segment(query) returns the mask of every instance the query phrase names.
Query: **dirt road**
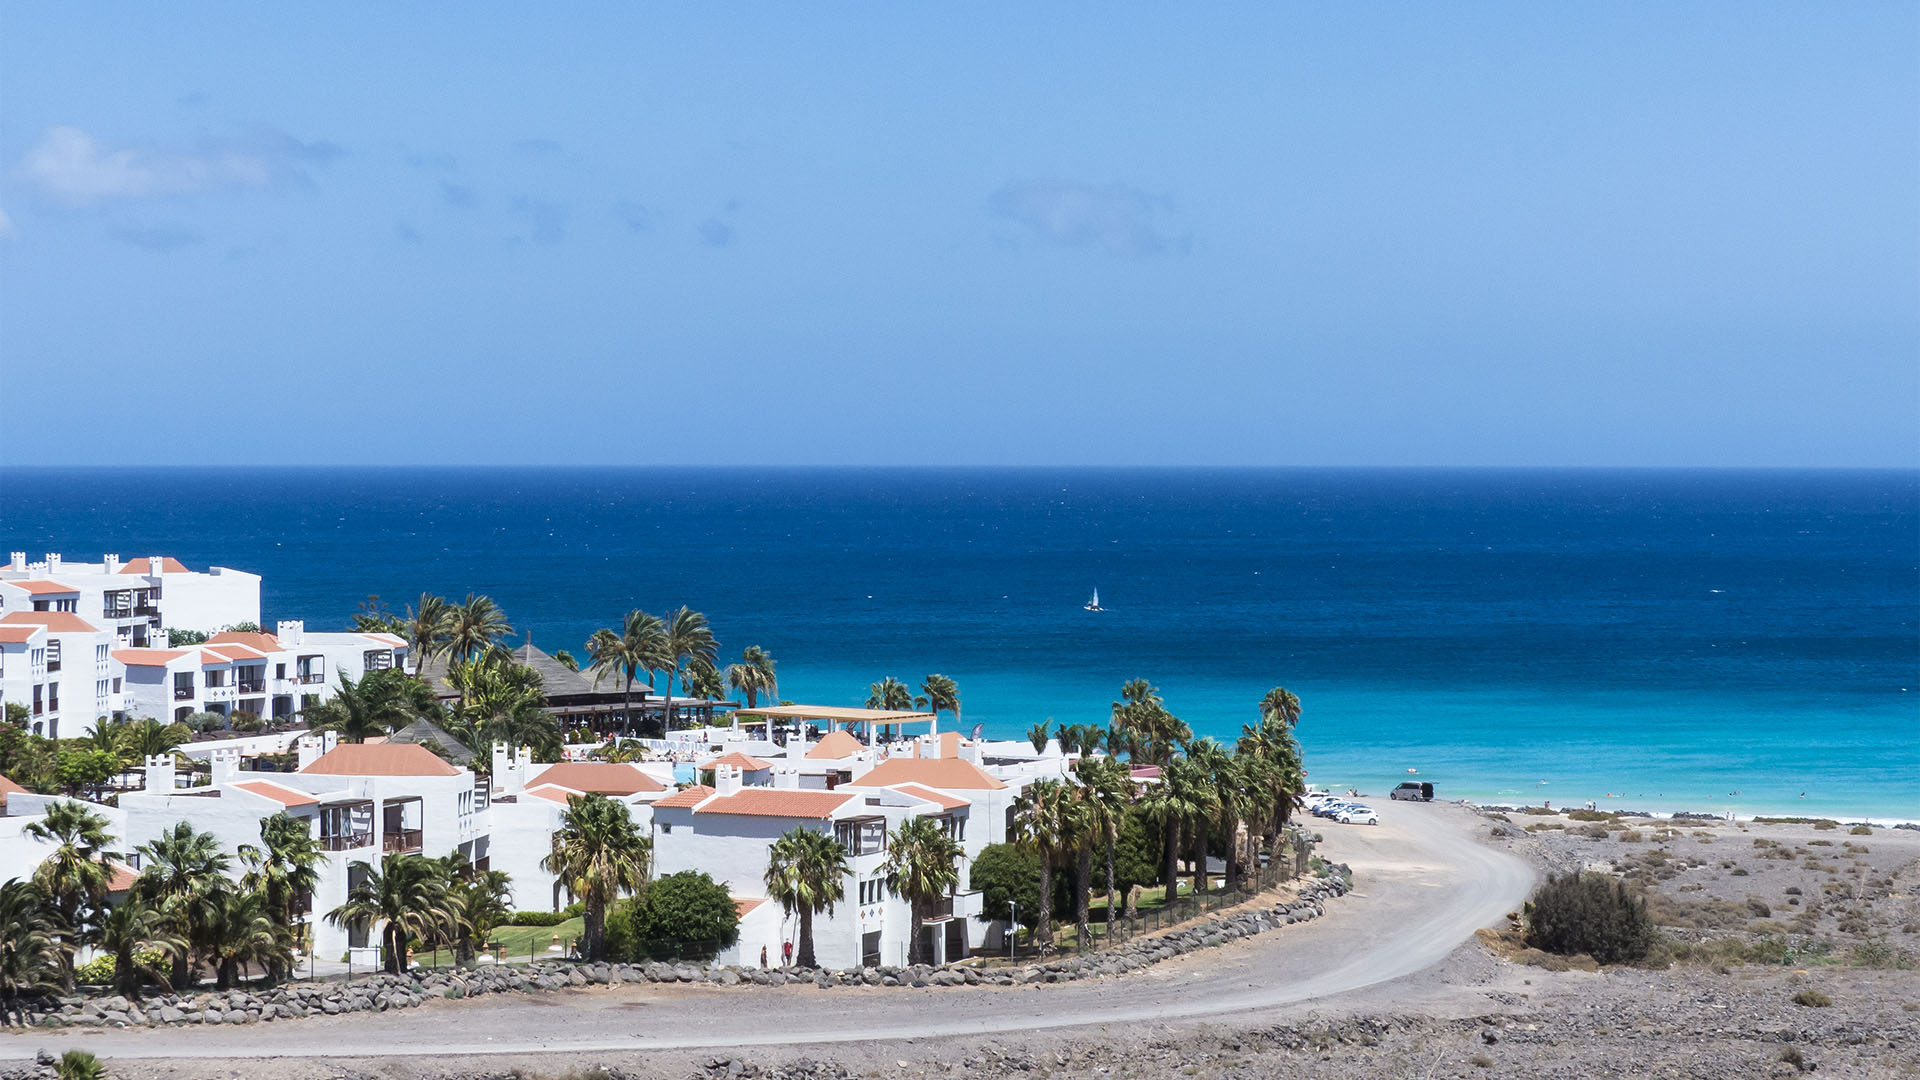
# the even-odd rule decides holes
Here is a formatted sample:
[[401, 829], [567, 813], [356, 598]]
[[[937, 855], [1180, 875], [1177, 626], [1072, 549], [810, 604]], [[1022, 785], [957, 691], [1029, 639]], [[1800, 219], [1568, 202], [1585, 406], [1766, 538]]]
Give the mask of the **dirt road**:
[[1387, 982], [1430, 967], [1472, 935], [1521, 903], [1535, 876], [1525, 861], [1482, 845], [1474, 836], [1485, 824], [1458, 807], [1381, 802], [1379, 827], [1324, 825], [1326, 856], [1353, 866], [1356, 890], [1329, 907], [1327, 917], [1179, 958], [1130, 976], [1066, 984], [1004, 988], [736, 988], [642, 985], [440, 1002], [415, 1010], [227, 1027], [34, 1032], [0, 1040], [0, 1060], [29, 1057], [40, 1047], [80, 1046], [111, 1059], [308, 1059], [605, 1052], [805, 1045], [1015, 1032], [1093, 1024], [1142, 1023], [1255, 1014]]

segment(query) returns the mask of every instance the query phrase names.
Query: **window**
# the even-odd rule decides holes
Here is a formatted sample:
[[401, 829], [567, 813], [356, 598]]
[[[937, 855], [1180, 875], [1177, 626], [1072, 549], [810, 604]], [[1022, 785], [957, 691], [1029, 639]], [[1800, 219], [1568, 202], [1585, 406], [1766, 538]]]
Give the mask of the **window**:
[[61, 599], [54, 602], [54, 611], [73, 613], [77, 611], [77, 599]]
[[194, 697], [194, 674], [190, 672], [179, 672], [174, 674], [174, 700], [187, 700]]
[[859, 882], [859, 903], [864, 906], [882, 903], [888, 895], [884, 879], [876, 878]]
[[52, 672], [61, 670], [62, 664], [61, 644], [57, 638], [49, 641], [45, 654], [46, 671]]
[[208, 688], [219, 688], [224, 686], [226, 681], [226, 670], [217, 668], [206, 670], [205, 675], [205, 683]]
[[664, 822], [660, 824], [660, 831], [664, 834], [670, 834], [672, 830], [672, 824]]
[[121, 678], [114, 678], [112, 681], [112, 692], [117, 694], [122, 692], [123, 686]]
[[286, 663], [278, 663], [275, 667], [275, 679], [283, 681], [286, 677]]
[[391, 649], [381, 649], [379, 650], [368, 650], [363, 653], [364, 671], [369, 671], [389, 670], [393, 665], [393, 654]]
[[95, 655], [96, 663], [106, 663], [109, 658], [109, 646], [104, 644], [96, 645]]
[[853, 856], [872, 854], [883, 850], [885, 843], [885, 822], [883, 818], [864, 818], [836, 823], [836, 838], [848, 855]]

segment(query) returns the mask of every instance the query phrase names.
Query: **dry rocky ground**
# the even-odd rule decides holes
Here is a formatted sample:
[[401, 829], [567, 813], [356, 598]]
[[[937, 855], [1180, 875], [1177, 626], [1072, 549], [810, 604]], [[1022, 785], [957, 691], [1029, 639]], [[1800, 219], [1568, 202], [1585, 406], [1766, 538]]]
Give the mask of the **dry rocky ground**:
[[1666, 944], [1645, 967], [1604, 967], [1529, 952], [1510, 934], [1490, 931], [1415, 978], [1265, 1016], [1170, 1026], [1101, 1025], [996, 1036], [860, 1042], [790, 1051], [674, 1052], [534, 1056], [469, 1063], [438, 1060], [130, 1063], [112, 1074], [126, 1077], [239, 1076], [248, 1080], [552, 1078], [845, 1080], [854, 1077], [1004, 1077], [1103, 1080], [1120, 1078], [1637, 1077], [1920, 1077], [1920, 832], [1795, 824], [1737, 825], [1715, 821], [1579, 820], [1562, 814], [1486, 814], [1483, 837], [1550, 870], [1605, 869], [1645, 887]]

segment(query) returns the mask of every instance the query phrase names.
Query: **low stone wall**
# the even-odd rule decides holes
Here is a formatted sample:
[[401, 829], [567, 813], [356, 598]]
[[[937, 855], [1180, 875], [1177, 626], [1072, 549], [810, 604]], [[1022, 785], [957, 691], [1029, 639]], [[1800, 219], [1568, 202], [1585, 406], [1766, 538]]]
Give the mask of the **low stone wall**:
[[121, 996], [63, 998], [51, 1012], [29, 1014], [31, 1022], [48, 1027], [120, 1027], [161, 1025], [269, 1023], [320, 1015], [413, 1008], [435, 998], [461, 998], [489, 993], [533, 992], [634, 982], [710, 984], [720, 986], [810, 985], [822, 989], [859, 986], [895, 987], [998, 986], [1067, 982], [1138, 971], [1173, 957], [1321, 916], [1328, 901], [1349, 892], [1352, 872], [1344, 863], [1307, 882], [1294, 897], [1200, 920], [1151, 938], [1142, 938], [1108, 949], [1010, 969], [982, 971], [972, 966], [933, 967], [925, 966], [806, 970], [703, 966], [662, 962], [624, 963], [547, 962], [414, 972], [407, 976], [376, 975], [347, 982], [298, 982], [269, 989], [156, 995], [133, 1003]]

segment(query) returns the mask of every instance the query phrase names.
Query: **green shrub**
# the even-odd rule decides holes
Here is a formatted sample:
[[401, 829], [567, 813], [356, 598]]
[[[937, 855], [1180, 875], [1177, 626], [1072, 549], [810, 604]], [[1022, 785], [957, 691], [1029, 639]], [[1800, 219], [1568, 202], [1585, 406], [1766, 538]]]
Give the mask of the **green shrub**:
[[565, 912], [515, 911], [506, 921], [505, 925], [544, 927], [555, 926], [570, 920], [573, 916]]
[[266, 725], [260, 716], [249, 711], [239, 710], [230, 715], [230, 727], [234, 732], [244, 734], [254, 734], [263, 731]]
[[1848, 831], [1852, 835], [1872, 835], [1873, 829], [1864, 824], [1854, 826]]
[[56, 1067], [56, 1074], [59, 1080], [102, 1080], [106, 1075], [105, 1068], [95, 1055], [83, 1050], [71, 1049], [63, 1053]]
[[1617, 815], [1604, 811], [1580, 809], [1568, 812], [1567, 817], [1573, 821], [1586, 822], [1601, 822], [1615, 820]]
[[1791, 999], [1794, 1004], [1805, 1007], [1824, 1008], [1832, 1005], [1832, 999], [1827, 995], [1818, 991], [1810, 990], [1803, 990], [1794, 994]]
[[738, 911], [727, 889], [704, 872], [683, 871], [652, 881], [640, 895], [624, 906], [627, 938], [624, 944], [631, 959], [659, 959], [708, 960], [738, 939]]
[[1654, 942], [1654, 929], [1643, 899], [1629, 891], [1626, 885], [1601, 873], [1550, 876], [1535, 892], [1528, 908], [1527, 944], [1544, 951], [1564, 955], [1584, 953], [1603, 963], [1617, 963], [1644, 959]]

